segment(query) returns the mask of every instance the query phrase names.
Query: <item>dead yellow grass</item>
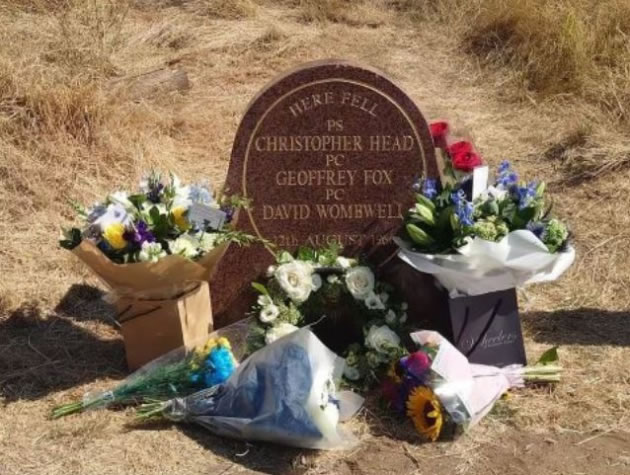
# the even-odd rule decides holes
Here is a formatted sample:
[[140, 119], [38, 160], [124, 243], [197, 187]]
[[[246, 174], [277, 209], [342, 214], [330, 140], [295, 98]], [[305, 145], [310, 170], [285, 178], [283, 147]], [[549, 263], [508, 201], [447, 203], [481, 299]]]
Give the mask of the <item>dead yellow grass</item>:
[[[535, 464], [557, 472], [583, 470], [579, 457], [590, 454], [590, 475], [627, 473], [630, 383], [626, 362], [630, 356], [629, 306], [630, 206], [628, 158], [630, 143], [617, 130], [625, 104], [623, 56], [627, 43], [618, 42], [624, 2], [600, 2], [616, 9], [609, 14], [584, 0], [597, 22], [590, 26], [583, 11], [574, 12], [576, 26], [569, 29], [567, 5], [578, 2], [520, 2], [539, 10], [547, 32], [537, 31], [534, 14], [502, 7], [514, 2], [473, 1], [467, 6], [457, 0], [352, 2], [341, 1], [124, 1], [66, 0], [57, 2], [17, 0], [0, 5], [0, 264], [0, 473], [230, 473], [244, 469], [274, 473], [354, 473], [359, 472], [506, 473]], [[541, 177], [550, 182], [555, 211], [572, 226], [579, 259], [569, 274], [557, 283], [533, 287], [520, 296], [529, 357], [557, 343], [568, 374], [556, 391], [530, 390], [516, 393], [467, 438], [455, 445], [419, 446], [412, 431], [371, 403], [354, 425], [363, 442], [358, 450], [348, 454], [315, 454], [221, 440], [196, 429], [179, 429], [166, 425], [143, 430], [128, 426], [130, 414], [101, 412], [55, 422], [45, 420], [51, 405], [106, 387], [126, 374], [120, 335], [110, 322], [95, 279], [56, 244], [59, 228], [73, 222], [67, 197], [89, 203], [113, 188], [133, 185], [149, 165], [175, 170], [186, 179], [208, 177], [220, 186], [225, 175], [234, 134], [246, 104], [270, 78], [300, 63], [333, 55], [357, 60], [386, 71], [411, 95], [428, 118], [446, 117], [472, 138], [490, 163], [511, 157], [525, 177]], [[185, 71], [192, 87], [186, 90], [151, 90], [135, 87], [137, 77], [161, 69]], [[462, 41], [468, 50], [505, 66], [487, 70], [461, 52]], [[594, 69], [585, 67], [597, 47], [602, 51]], [[560, 39], [568, 30], [589, 40]], [[555, 11], [562, 20], [555, 23], [545, 18]], [[585, 45], [578, 52], [567, 41]]]

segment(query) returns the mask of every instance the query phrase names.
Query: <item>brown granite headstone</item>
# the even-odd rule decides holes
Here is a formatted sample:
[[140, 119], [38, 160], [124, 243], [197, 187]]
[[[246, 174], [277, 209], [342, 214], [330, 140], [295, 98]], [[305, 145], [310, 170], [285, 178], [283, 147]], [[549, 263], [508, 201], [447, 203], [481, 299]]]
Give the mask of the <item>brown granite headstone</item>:
[[[421, 175], [438, 176], [434, 149], [426, 121], [412, 100], [388, 78], [373, 69], [338, 60], [325, 60], [306, 64], [272, 81], [250, 103], [236, 134], [226, 185], [229, 192], [251, 199], [254, 205], [249, 211], [242, 210], [237, 217], [237, 228], [275, 243], [280, 249], [295, 250], [300, 246], [323, 247], [334, 241], [343, 245], [346, 254], [363, 254], [380, 264], [396, 252], [390, 239], [399, 231], [404, 213], [413, 203], [412, 183]], [[212, 285], [213, 304], [219, 313], [218, 327], [243, 317], [252, 301], [251, 284], [274, 261], [271, 252], [260, 244], [249, 248], [231, 246], [221, 262]], [[397, 269], [407, 272], [406, 266], [396, 265]]]

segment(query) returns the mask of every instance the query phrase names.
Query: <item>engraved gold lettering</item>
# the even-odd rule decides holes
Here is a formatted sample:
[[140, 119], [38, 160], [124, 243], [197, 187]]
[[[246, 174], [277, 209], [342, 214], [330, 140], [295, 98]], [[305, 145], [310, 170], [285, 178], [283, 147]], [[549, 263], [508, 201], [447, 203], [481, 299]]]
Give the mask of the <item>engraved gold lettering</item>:
[[393, 185], [393, 170], [373, 169], [364, 169], [363, 172], [363, 183], [365, 186], [376, 185]]
[[274, 206], [265, 204], [263, 207], [263, 220], [305, 220], [309, 218], [311, 213], [309, 205], [305, 204], [283, 204]]

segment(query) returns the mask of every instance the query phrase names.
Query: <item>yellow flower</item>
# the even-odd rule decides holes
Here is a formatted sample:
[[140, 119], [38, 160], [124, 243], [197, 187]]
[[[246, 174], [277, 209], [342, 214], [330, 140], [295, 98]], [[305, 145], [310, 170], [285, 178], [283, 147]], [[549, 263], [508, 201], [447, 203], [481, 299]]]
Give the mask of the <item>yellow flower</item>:
[[420, 434], [424, 438], [431, 441], [437, 440], [440, 434], [444, 420], [440, 401], [430, 389], [423, 386], [421, 386], [414, 389], [411, 393], [407, 401], [407, 414], [412, 420], [416, 429]]
[[224, 337], [220, 337], [217, 342], [217, 344], [230, 350], [231, 350], [231, 345], [228, 339]]
[[187, 210], [182, 206], [173, 208], [171, 212], [176, 225], [180, 230], [184, 232], [190, 229], [190, 225], [185, 215]]
[[121, 223], [114, 223], [107, 226], [102, 234], [104, 238], [112, 248], [119, 250], [124, 248], [127, 246], [127, 242], [123, 237], [125, 230], [125, 226]]

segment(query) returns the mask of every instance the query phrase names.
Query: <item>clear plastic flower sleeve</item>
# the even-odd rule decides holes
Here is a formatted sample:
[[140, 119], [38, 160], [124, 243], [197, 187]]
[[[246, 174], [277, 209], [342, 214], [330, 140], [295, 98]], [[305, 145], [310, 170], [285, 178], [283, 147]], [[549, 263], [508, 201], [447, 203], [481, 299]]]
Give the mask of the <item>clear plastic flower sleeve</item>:
[[331, 351], [307, 328], [302, 328], [257, 351], [244, 361], [226, 383], [184, 398], [176, 398], [163, 405], [158, 412], [172, 420], [198, 423], [216, 435], [245, 440], [270, 442], [290, 446], [313, 449], [347, 449], [355, 446], [358, 440], [338, 423], [354, 415], [364, 402], [357, 394], [347, 391], [335, 393], [335, 384], [340, 380], [344, 366], [344, 360]]
[[452, 297], [464, 295], [473, 296], [513, 288], [529, 284], [556, 280], [570, 267], [575, 258], [575, 249], [570, 245], [565, 252], [550, 253], [544, 243], [529, 230], [518, 230], [510, 233], [499, 242], [487, 241], [477, 237], [472, 239], [464, 246], [458, 249], [458, 254], [433, 255], [421, 253], [411, 250], [408, 244], [401, 240], [395, 240], [400, 248], [399, 257], [418, 271], [434, 275], [443, 287], [447, 289]]

